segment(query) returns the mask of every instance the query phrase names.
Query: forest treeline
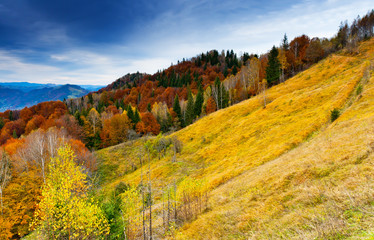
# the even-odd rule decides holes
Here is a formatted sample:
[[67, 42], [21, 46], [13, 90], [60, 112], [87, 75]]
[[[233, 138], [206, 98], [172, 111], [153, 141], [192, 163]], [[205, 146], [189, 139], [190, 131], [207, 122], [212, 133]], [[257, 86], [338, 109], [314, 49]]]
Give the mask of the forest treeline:
[[[274, 46], [268, 53], [259, 56], [247, 53], [239, 56], [231, 50], [221, 51], [213, 50], [182, 61], [152, 75], [138, 73], [126, 75], [99, 91], [91, 93], [83, 97], [61, 101], [44, 102], [34, 106], [17, 111], [8, 110], [0, 114], [0, 183], [1, 203], [0, 232], [4, 234], [0, 237], [19, 238], [31, 232], [29, 228], [42, 195], [51, 196], [39, 187], [48, 182], [51, 190], [55, 189], [51, 181], [50, 162], [58, 156], [63, 157], [66, 152], [77, 157], [66, 157], [79, 166], [78, 172], [80, 184], [93, 186], [95, 182], [92, 173], [96, 171], [96, 160], [90, 150], [103, 148], [146, 135], [172, 132], [187, 126], [201, 117], [244, 100], [261, 93], [268, 87], [279, 84], [334, 52], [344, 50], [351, 54], [356, 54], [358, 43], [373, 36], [374, 18], [374, 11], [370, 11], [366, 16], [355, 19], [352, 24], [342, 23], [336, 35], [330, 39], [310, 38], [304, 35], [295, 38], [289, 42], [285, 34], [279, 47]], [[171, 186], [166, 204], [169, 210], [162, 209], [169, 218], [167, 225], [190, 218], [189, 214], [195, 215], [205, 208], [198, 204], [206, 201], [206, 188], [197, 193], [196, 199], [189, 195], [177, 194], [178, 188]], [[178, 210], [181, 215], [186, 204], [175, 206], [177, 198], [179, 204], [184, 196], [189, 201], [193, 201], [191, 209], [199, 209], [194, 214], [186, 212], [185, 217], [179, 216], [171, 218], [172, 212]], [[145, 192], [142, 186], [127, 186], [120, 192], [138, 195]], [[139, 213], [152, 212], [145, 209], [152, 206], [143, 199], [141, 208], [135, 210], [137, 220]], [[127, 234], [152, 234], [135, 226], [136, 232]], [[202, 183], [192, 182], [186, 185], [197, 189]], [[152, 141], [147, 153], [156, 148]], [[108, 209], [101, 213], [108, 217]], [[128, 221], [132, 222], [135, 217], [131, 216]], [[88, 194], [84, 191], [79, 196]], [[86, 206], [89, 201], [81, 203]], [[150, 228], [146, 231], [152, 231], [152, 223]], [[79, 171], [86, 176], [81, 177]]]

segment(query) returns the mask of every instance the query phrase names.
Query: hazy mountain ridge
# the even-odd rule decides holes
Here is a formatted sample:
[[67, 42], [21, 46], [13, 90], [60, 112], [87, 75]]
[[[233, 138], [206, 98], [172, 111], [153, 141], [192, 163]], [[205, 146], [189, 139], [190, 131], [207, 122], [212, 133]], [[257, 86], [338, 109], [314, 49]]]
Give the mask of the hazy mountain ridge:
[[15, 83], [11, 84], [7, 83], [0, 83], [0, 111], [4, 111], [9, 109], [13, 110], [17, 109], [21, 109], [25, 107], [34, 105], [41, 102], [48, 101], [62, 100], [64, 99], [80, 97], [85, 95], [89, 93], [90, 91], [79, 86], [67, 84], [65, 85], [41, 84], [19, 83]]

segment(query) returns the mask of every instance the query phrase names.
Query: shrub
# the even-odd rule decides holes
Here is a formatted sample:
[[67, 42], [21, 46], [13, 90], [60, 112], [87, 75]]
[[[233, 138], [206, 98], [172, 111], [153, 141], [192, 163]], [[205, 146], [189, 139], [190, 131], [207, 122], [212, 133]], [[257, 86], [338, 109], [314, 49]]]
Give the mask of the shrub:
[[356, 90], [356, 95], [360, 95], [362, 93], [363, 87], [361, 84], [359, 84]]
[[331, 111], [331, 122], [333, 122], [340, 116], [340, 112], [339, 109], [335, 108]]

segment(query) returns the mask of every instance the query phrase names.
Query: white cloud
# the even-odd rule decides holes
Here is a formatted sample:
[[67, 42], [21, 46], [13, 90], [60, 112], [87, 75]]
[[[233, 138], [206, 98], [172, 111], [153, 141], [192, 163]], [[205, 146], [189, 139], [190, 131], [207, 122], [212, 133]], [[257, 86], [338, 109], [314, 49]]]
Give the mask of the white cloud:
[[[160, 69], [168, 68], [171, 63], [175, 63], [183, 58], [189, 58], [212, 49], [233, 49], [238, 53], [243, 51], [260, 54], [270, 49], [272, 45], [279, 45], [284, 33], [287, 33], [289, 40], [302, 34], [306, 34], [312, 37], [331, 37], [338, 29], [340, 22], [346, 19], [353, 20], [358, 14], [363, 15], [372, 7], [372, 1], [367, 0], [355, 1], [342, 0], [308, 1], [292, 5], [283, 11], [265, 13], [261, 15], [253, 13], [246, 15], [238, 15], [230, 14], [223, 19], [210, 19], [209, 8], [217, 15], [235, 10], [230, 4], [237, 6], [246, 5], [245, 1], [237, 0], [234, 5], [230, 0], [219, 6], [211, 6], [210, 1], [204, 1], [187, 4], [191, 1], [183, 0], [181, 4], [187, 7], [174, 11], [168, 11], [161, 15], [154, 21], [133, 35], [133, 40], [123, 45], [89, 48], [80, 48], [74, 47], [69, 50], [51, 53], [49, 61], [42, 63], [33, 63], [23, 58], [22, 52], [0, 50], [0, 81], [24, 81], [44, 83], [49, 82], [58, 83], [87, 84], [108, 84], [128, 72], [142, 72], [153, 73]], [[44, 34], [38, 39], [46, 44], [53, 42], [71, 43], [63, 27], [54, 29], [47, 25], [42, 29], [51, 29]], [[206, 12], [206, 16], [194, 18], [196, 12], [201, 13]]]
[[[149, 38], [140, 38], [137, 47], [141, 48], [143, 46], [149, 54], [165, 57], [172, 59], [186, 57], [190, 57], [204, 51], [215, 49], [219, 50], [226, 49], [234, 49], [236, 52], [245, 51], [252, 53], [263, 53], [270, 49], [273, 45], [279, 45], [284, 33], [287, 33], [289, 39], [305, 34], [311, 37], [331, 37], [337, 32], [340, 22], [347, 19], [351, 21], [359, 15], [365, 15], [372, 7], [372, 0], [353, 1], [341, 0], [327, 1], [305, 1], [293, 5], [282, 11], [269, 12], [262, 14], [250, 12], [245, 16], [230, 14], [231, 19], [210, 19], [208, 23], [198, 20], [206, 20], [202, 19], [189, 20], [191, 13], [201, 11], [202, 4], [192, 5], [186, 10], [179, 12], [168, 12], [160, 17], [152, 24], [145, 29], [152, 31]], [[220, 10], [224, 12], [230, 13], [228, 5], [216, 6], [211, 10], [217, 12]], [[246, 1], [236, 2], [236, 5], [249, 5]], [[209, 9], [203, 9], [207, 11], [206, 15], [209, 16]], [[214, 21], [216, 24], [212, 25]]]
[[64, 84], [68, 83], [75, 84], [92, 84], [103, 85], [108, 84], [129, 72], [135, 72], [140, 70], [153, 73], [165, 66], [170, 65], [170, 60], [166, 58], [159, 58], [127, 59], [109, 55], [104, 55], [88, 51], [77, 50], [64, 53], [56, 54], [51, 55], [51, 59], [69, 65], [57, 64], [54, 66], [43, 64], [36, 64], [27, 62], [12, 52], [0, 50], [0, 82], [14, 82], [25, 81], [39, 83], [49, 83]]

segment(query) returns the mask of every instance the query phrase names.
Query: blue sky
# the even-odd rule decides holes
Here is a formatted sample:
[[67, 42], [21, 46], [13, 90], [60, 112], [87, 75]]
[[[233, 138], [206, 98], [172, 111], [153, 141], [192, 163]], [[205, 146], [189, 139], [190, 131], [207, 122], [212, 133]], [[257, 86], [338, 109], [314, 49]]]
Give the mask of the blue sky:
[[353, 1], [349, 0], [287, 1], [265, 0], [261, 1], [245, 0], [157, 0], [153, 1], [135, 0], [0, 0], [0, 82], [24, 81], [40, 83], [75, 84], [94, 84], [103, 85], [108, 84], [129, 72], [143, 72], [152, 73], [165, 68], [183, 58], [189, 58], [212, 49], [222, 50], [231, 49], [238, 53], [246, 52], [259, 54], [264, 53], [274, 45], [278, 45], [286, 32], [289, 39], [306, 33], [310, 37], [330, 37], [335, 34], [341, 21], [352, 20], [358, 15], [363, 16], [373, 7], [372, 0]]

